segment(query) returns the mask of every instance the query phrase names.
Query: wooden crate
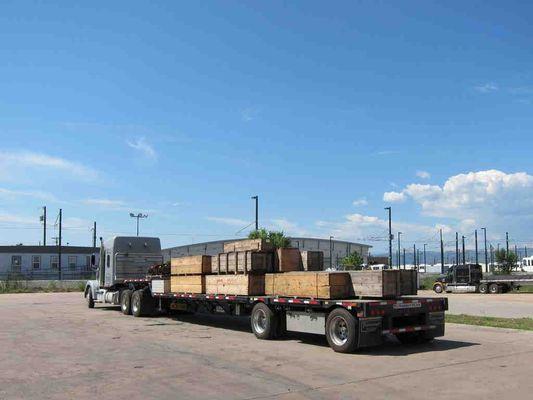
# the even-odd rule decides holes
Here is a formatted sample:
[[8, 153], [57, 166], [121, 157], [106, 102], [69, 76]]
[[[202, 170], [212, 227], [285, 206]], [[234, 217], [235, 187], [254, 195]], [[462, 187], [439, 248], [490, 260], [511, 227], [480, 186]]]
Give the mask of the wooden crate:
[[265, 288], [265, 279], [264, 275], [247, 275], [239, 274], [234, 275], [231, 274], [227, 275], [209, 275], [205, 276], [206, 280], [206, 294], [239, 295], [263, 295]]
[[199, 274], [205, 274], [211, 272], [211, 256], [203, 255], [197, 255], [195, 256], [190, 256], [174, 258], [171, 259], [171, 274], [174, 275]]
[[194, 293], [198, 294], [205, 293], [205, 289], [206, 275], [182, 275], [180, 276], [171, 276], [170, 282], [171, 292], [180, 293]]
[[274, 268], [276, 272], [282, 272], [301, 271], [301, 255], [299, 249], [295, 248], [278, 248], [275, 253], [275, 266]]
[[153, 279], [151, 282], [151, 289], [152, 293], [163, 294], [168, 293], [172, 292], [171, 291], [170, 279]]
[[265, 240], [261, 239], [249, 239], [245, 240], [237, 241], [232, 242], [224, 243], [224, 253], [234, 252], [239, 251], [273, 251], [274, 247], [270, 243]]
[[307, 297], [311, 298], [332, 299], [348, 298], [351, 292], [350, 277], [348, 273], [340, 272], [290, 272], [286, 273], [265, 274], [265, 295]]
[[418, 274], [416, 270], [409, 270], [399, 270], [400, 280], [400, 295], [416, 295], [418, 286]]
[[301, 260], [302, 262], [301, 269], [305, 271], [322, 271], [324, 268], [324, 256], [322, 251], [301, 251]]
[[238, 252], [228, 253], [228, 273], [261, 273], [272, 272], [273, 266], [273, 254], [268, 252], [246, 251], [240, 251]]
[[353, 290], [352, 295], [362, 297], [379, 297], [392, 298], [400, 295], [400, 275], [398, 270], [380, 270], [378, 271], [350, 271], [349, 274], [351, 278], [351, 286]]

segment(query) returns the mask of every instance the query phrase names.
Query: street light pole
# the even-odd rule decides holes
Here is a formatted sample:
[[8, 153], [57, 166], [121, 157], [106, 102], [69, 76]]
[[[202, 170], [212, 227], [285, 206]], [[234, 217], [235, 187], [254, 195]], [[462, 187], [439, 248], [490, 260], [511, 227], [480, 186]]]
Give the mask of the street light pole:
[[389, 260], [388, 264], [391, 268], [392, 266], [392, 242], [393, 238], [392, 231], [391, 212], [391, 207], [386, 207], [385, 210], [388, 210], [388, 218], [389, 238]]
[[255, 230], [257, 231], [259, 229], [258, 226], [258, 196], [256, 195], [257, 196], [253, 196], [250, 198], [255, 200]]
[[397, 264], [398, 266], [398, 270], [400, 269], [401, 259], [401, 236], [402, 232], [398, 232], [398, 260]]
[[443, 242], [442, 229], [440, 229], [440, 242], [441, 260], [441, 274], [444, 274], [444, 249]]
[[464, 266], [466, 264], [465, 259], [465, 236], [462, 236], [462, 262]]
[[488, 261], [487, 244], [487, 237], [486, 228], [480, 228], [483, 230], [484, 234], [484, 249], [486, 272], [489, 272], [488, 265]]
[[477, 266], [479, 262], [478, 255], [478, 243], [477, 228], [475, 231], [475, 263]]
[[331, 236], [329, 238], [329, 247], [330, 269], [332, 269], [332, 239], [335, 237]]
[[130, 217], [135, 218], [136, 218], [136, 232], [137, 238], [139, 235], [139, 220], [143, 218], [147, 218], [149, 216], [146, 214], [138, 213], [136, 216], [134, 213], [130, 213]]
[[427, 244], [424, 244], [423, 247], [424, 247], [423, 249], [424, 265], [424, 269], [427, 270], [426, 253], [426, 248]]

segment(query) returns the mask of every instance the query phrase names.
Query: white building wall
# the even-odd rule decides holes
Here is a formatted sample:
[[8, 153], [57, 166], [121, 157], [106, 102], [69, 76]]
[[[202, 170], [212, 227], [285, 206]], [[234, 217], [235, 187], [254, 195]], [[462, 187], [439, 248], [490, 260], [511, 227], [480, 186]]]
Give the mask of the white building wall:
[[[19, 272], [22, 274], [28, 274], [32, 272], [48, 272], [59, 271], [52, 268], [51, 263], [52, 257], [57, 257], [57, 254], [45, 253], [0, 253], [0, 274], [6, 274], [12, 272]], [[87, 265], [87, 255], [90, 259], [90, 255], [78, 253], [79, 254], [62, 254], [61, 261], [62, 271], [85, 271], [91, 265]], [[20, 256], [21, 260], [20, 271], [14, 271], [12, 267], [12, 256]], [[32, 262], [32, 256], [36, 256], [40, 257], [40, 264], [39, 268], [34, 268]], [[72, 268], [69, 265], [69, 257], [73, 256], [76, 256], [76, 266]], [[98, 252], [96, 255], [96, 264], [98, 264]]]

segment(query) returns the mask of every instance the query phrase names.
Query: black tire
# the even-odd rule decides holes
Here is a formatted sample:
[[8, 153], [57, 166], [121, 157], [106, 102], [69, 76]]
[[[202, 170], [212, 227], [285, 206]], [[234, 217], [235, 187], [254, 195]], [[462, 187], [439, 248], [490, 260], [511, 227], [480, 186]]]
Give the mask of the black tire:
[[348, 353], [355, 351], [358, 346], [358, 323], [356, 317], [352, 315], [349, 311], [343, 308], [337, 308], [328, 314], [326, 325], [326, 337], [329, 345], [335, 352]]
[[434, 284], [433, 288], [434, 292], [439, 294], [443, 292], [443, 285], [439, 283], [435, 284]]
[[87, 291], [86, 296], [87, 304], [90, 309], [94, 308], [95, 304], [94, 299], [93, 297], [91, 288], [90, 287]]
[[492, 294], [496, 294], [500, 293], [500, 286], [498, 284], [494, 283], [491, 283], [489, 287], [489, 292]]
[[131, 309], [132, 315], [136, 317], [140, 317], [143, 316], [145, 309], [144, 311], [143, 302], [143, 291], [141, 290], [137, 290], [135, 291], [134, 291], [131, 297]]
[[488, 285], [484, 283], [483, 283], [479, 285], [479, 293], [483, 294], [487, 294], [488, 292]]
[[250, 321], [252, 330], [255, 336], [259, 339], [269, 340], [275, 338], [278, 331], [279, 318], [266, 304], [262, 303], [257, 303], [252, 309]]
[[121, 310], [123, 314], [127, 315], [131, 315], [131, 304], [132, 290], [126, 289], [128, 290], [123, 290], [121, 293]]

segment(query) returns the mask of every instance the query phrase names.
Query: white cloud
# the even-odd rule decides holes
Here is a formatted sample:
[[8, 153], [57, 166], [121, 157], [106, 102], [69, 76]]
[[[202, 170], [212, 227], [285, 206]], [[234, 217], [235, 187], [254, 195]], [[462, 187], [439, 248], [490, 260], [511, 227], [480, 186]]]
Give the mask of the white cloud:
[[241, 119], [245, 122], [249, 122], [256, 118], [259, 114], [259, 110], [257, 108], [251, 107], [247, 107], [249, 108], [245, 108], [240, 111], [241, 117]]
[[243, 227], [250, 223], [250, 221], [246, 221], [241, 219], [236, 218], [220, 217], [206, 217], [207, 220], [218, 223], [231, 226], [239, 227]]
[[128, 204], [121, 200], [116, 200], [101, 198], [91, 198], [83, 200], [83, 203], [93, 206], [99, 206], [104, 208], [119, 209], [124, 209], [127, 205]]
[[132, 148], [140, 152], [145, 157], [151, 159], [155, 159], [157, 158], [157, 154], [154, 148], [148, 143], [144, 137], [141, 137], [133, 141], [127, 141], [127, 145]]
[[423, 214], [427, 216], [449, 218], [457, 220], [465, 228], [482, 224], [496, 227], [507, 230], [513, 229], [517, 232], [528, 234], [524, 228], [533, 222], [533, 176], [524, 172], [512, 173], [506, 173], [496, 170], [486, 170], [451, 176], [442, 186], [422, 184], [409, 184], [400, 192], [394, 192], [396, 197], [410, 198], [421, 206]]
[[22, 168], [33, 168], [35, 171], [40, 170], [52, 170], [61, 171], [82, 179], [89, 180], [94, 180], [99, 176], [97, 171], [78, 162], [72, 161], [62, 158], [48, 155], [43, 153], [39, 153], [23, 151], [0, 151], [0, 178], [10, 178], [11, 174]]
[[488, 83], [481, 84], [474, 87], [475, 90], [481, 93], [488, 93], [493, 92], [498, 90], [499, 88], [495, 83], [491, 82], [486, 82]]
[[0, 213], [0, 223], [11, 223], [19, 225], [37, 225], [39, 224], [39, 220], [38, 216], [34, 217], [35, 218], [30, 217], [17, 215], [13, 214]]
[[416, 172], [416, 176], [422, 179], [429, 179], [431, 176], [429, 172], [422, 170], [420, 170]]
[[290, 221], [285, 218], [279, 218], [277, 219], [272, 219], [266, 228], [274, 230], [280, 230], [289, 236], [306, 236], [309, 232], [301, 227], [296, 223]]
[[50, 193], [41, 191], [33, 190], [13, 190], [2, 188], [0, 188], [0, 197], [9, 198], [28, 197], [29, 197], [45, 201], [57, 202], [57, 199]]
[[366, 198], [360, 198], [355, 200], [351, 203], [355, 206], [364, 206], [368, 205], [368, 200], [367, 202]]
[[401, 202], [405, 200], [405, 196], [404, 193], [400, 192], [390, 191], [392, 192], [385, 192], [383, 196], [383, 200], [386, 202]]

